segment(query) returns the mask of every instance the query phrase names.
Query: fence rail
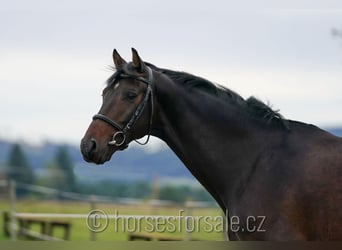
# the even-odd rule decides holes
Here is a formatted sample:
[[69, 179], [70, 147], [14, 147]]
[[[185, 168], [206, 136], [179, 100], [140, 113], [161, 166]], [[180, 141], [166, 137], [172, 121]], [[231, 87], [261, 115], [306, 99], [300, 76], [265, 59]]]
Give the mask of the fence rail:
[[[92, 211], [96, 208], [95, 204], [99, 202], [104, 203], [112, 203], [125, 205], [129, 204], [130, 205], [141, 204], [141, 200], [125, 198], [114, 199], [110, 197], [87, 195], [69, 192], [62, 192], [58, 190], [46, 187], [20, 183], [15, 183], [14, 181], [0, 180], [0, 187], [8, 188], [10, 204], [10, 209], [6, 223], [7, 231], [9, 231], [12, 240], [17, 240], [19, 236], [25, 235], [40, 240], [63, 240], [52, 236], [52, 231], [53, 233], [52, 225], [57, 224], [59, 219], [97, 219], [101, 218], [112, 219], [126, 219], [133, 218], [138, 220], [143, 219], [146, 215], [99, 214], [94, 215], [90, 213], [86, 214], [58, 213], [20, 213], [16, 212], [16, 187], [24, 188], [31, 191], [46, 194], [59, 195], [57, 196], [75, 200], [89, 202], [90, 204], [90, 211]], [[201, 216], [192, 216], [191, 210], [194, 208], [200, 208], [213, 207], [213, 203], [203, 202], [199, 202], [188, 201], [184, 205], [187, 210], [183, 217], [190, 217], [197, 219]], [[148, 204], [155, 207], [175, 205], [175, 203], [169, 201], [151, 200]], [[23, 227], [23, 225], [28, 225], [31, 223], [41, 223], [41, 233], [36, 232], [29, 230], [29, 226]], [[173, 218], [176, 216], [158, 215], [148, 215], [148, 217], [156, 220], [161, 217], [166, 219]], [[65, 223], [65, 231], [66, 231], [64, 239], [69, 239], [70, 224]], [[96, 233], [90, 230], [90, 240], [96, 240]], [[191, 233], [187, 232], [186, 233], [184, 240], [191, 240]], [[44, 227], [50, 229], [43, 229]], [[157, 238], [159, 236], [152, 236]]]

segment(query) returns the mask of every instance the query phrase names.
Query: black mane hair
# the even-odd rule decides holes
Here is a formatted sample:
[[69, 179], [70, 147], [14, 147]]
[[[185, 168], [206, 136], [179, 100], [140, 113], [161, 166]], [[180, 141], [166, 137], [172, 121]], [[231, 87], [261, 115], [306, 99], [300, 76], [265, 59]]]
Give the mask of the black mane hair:
[[234, 103], [239, 106], [248, 110], [249, 113], [253, 116], [263, 120], [267, 124], [271, 124], [280, 125], [287, 130], [289, 130], [289, 121], [285, 119], [279, 112], [278, 110], [273, 110], [272, 108], [256, 98], [252, 96], [245, 100], [240, 95], [233, 91], [220, 85], [217, 85], [203, 78], [184, 72], [179, 72], [166, 69], [161, 69], [149, 63], [145, 63], [150, 67], [168, 76], [172, 80], [188, 89], [197, 89], [203, 91], [216, 97], [227, 102]]

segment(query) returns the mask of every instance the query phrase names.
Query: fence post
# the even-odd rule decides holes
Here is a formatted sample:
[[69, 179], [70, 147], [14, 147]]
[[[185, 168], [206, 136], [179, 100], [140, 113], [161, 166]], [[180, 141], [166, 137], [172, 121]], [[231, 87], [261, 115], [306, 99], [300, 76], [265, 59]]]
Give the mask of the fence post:
[[[90, 208], [91, 210], [89, 211], [94, 211], [96, 208], [96, 200], [95, 196], [92, 195], [90, 199]], [[92, 241], [96, 241], [96, 232], [94, 230], [90, 230], [90, 240]], [[92, 221], [92, 225], [95, 225], [96, 221], [95, 222], [96, 218], [95, 215], [92, 220], [95, 220], [93, 221]]]
[[194, 222], [188, 218], [191, 218], [193, 213], [193, 209], [192, 205], [190, 201], [186, 201], [185, 204], [186, 211], [185, 214], [185, 241], [191, 241], [192, 237], [191, 233], [192, 233], [190, 229], [189, 231], [190, 226], [192, 228], [196, 225], [193, 225]]
[[10, 180], [9, 183], [9, 189], [10, 207], [10, 232], [12, 241], [18, 240], [17, 239], [16, 220], [15, 216], [15, 212], [16, 194], [16, 183], [14, 180]]

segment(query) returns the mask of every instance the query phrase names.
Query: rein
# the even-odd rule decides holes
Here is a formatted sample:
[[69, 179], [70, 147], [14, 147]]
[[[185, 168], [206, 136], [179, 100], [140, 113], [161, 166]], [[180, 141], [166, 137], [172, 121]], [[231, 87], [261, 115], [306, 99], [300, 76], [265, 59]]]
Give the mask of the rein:
[[108, 141], [108, 145], [113, 145], [119, 147], [125, 144], [126, 140], [126, 133], [133, 127], [136, 122], [141, 116], [150, 98], [151, 105], [149, 125], [147, 134], [148, 136], [145, 142], [139, 142], [138, 140], [134, 140], [141, 145], [146, 145], [149, 141], [150, 137], [153, 118], [154, 103], [153, 102], [153, 91], [152, 87], [153, 77], [152, 71], [150, 67], [146, 66], [148, 73], [148, 80], [142, 77], [138, 77], [122, 73], [117, 75], [116, 78], [120, 75], [120, 78], [131, 78], [137, 80], [146, 84], [147, 86], [145, 94], [143, 99], [141, 103], [137, 107], [130, 119], [124, 127], [120, 126], [119, 124], [112, 120], [108, 117], [102, 114], [97, 114], [93, 116], [93, 120], [101, 120], [106, 123], [118, 130], [118, 131], [113, 134], [112, 141]]

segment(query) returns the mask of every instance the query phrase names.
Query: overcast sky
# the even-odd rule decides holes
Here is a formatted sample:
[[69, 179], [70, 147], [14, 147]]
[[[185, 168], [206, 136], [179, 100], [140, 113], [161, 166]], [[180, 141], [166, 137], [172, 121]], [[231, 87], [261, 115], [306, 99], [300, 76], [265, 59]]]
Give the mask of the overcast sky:
[[90, 1], [79, 0], [73, 1], [2, 1], [0, 9], [0, 115], [0, 137], [38, 142], [47, 139], [78, 144], [89, 124], [92, 116], [98, 111], [101, 104], [101, 93], [105, 81], [112, 73], [106, 68], [112, 64], [111, 53], [116, 47], [124, 58], [131, 60], [130, 48], [135, 46], [143, 59], [161, 67], [185, 71], [201, 76], [232, 89], [246, 97], [253, 95], [279, 109], [286, 118], [303, 121], [325, 127], [342, 125], [342, 40], [332, 36], [332, 28], [342, 29], [342, 8], [336, 8], [338, 1], [286, 1], [290, 6], [259, 5], [260, 1], [240, 2], [234, 6], [231, 1], [177, 1], [109, 1], [104, 0]]

